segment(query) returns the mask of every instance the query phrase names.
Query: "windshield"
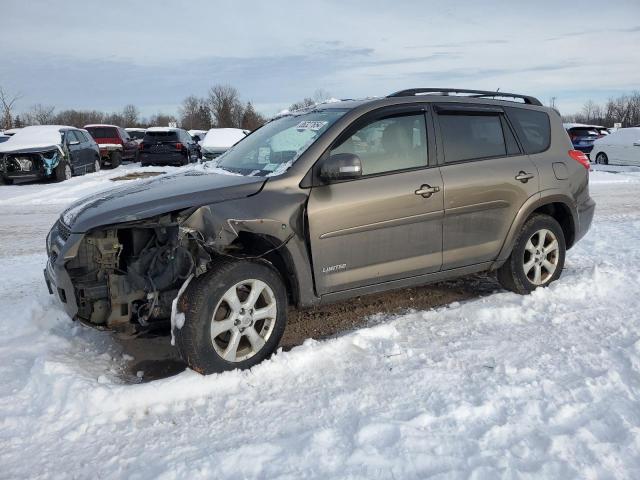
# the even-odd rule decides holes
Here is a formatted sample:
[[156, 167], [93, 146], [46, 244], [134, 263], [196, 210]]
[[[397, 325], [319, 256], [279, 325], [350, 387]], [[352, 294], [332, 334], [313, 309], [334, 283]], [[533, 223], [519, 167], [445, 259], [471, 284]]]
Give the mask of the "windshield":
[[316, 110], [300, 115], [289, 115], [272, 121], [245, 138], [216, 160], [215, 166], [231, 172], [254, 176], [269, 176], [284, 173], [299, 156], [313, 143], [337, 120], [348, 110], [328, 109], [326, 110]]
[[127, 131], [130, 137], [135, 140], [139, 140], [144, 138], [145, 134], [145, 132], [143, 131]]

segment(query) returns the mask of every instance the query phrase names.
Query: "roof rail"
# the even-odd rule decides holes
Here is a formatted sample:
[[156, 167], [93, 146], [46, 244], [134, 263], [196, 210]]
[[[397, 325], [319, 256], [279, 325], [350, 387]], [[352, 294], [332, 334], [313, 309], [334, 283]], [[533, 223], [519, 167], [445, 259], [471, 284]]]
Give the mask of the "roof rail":
[[399, 91], [388, 95], [388, 97], [399, 97], [414, 96], [422, 94], [438, 94], [446, 96], [450, 94], [469, 94], [470, 97], [479, 98], [518, 98], [523, 100], [525, 104], [542, 106], [542, 103], [536, 98], [531, 96], [495, 91], [472, 90], [466, 89], [440, 88], [415, 88]]

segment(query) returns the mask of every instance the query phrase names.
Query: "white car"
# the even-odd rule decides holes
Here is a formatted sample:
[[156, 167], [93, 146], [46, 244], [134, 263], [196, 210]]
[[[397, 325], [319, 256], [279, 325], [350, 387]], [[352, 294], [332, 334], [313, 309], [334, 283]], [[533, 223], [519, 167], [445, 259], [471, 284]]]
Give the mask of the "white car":
[[620, 128], [612, 133], [596, 140], [593, 144], [593, 149], [590, 157], [596, 164], [604, 164], [627, 165], [640, 166], [640, 127]]
[[204, 138], [200, 143], [204, 160], [211, 160], [221, 155], [234, 145], [240, 141], [247, 135], [244, 130], [235, 128], [214, 128], [209, 130]]

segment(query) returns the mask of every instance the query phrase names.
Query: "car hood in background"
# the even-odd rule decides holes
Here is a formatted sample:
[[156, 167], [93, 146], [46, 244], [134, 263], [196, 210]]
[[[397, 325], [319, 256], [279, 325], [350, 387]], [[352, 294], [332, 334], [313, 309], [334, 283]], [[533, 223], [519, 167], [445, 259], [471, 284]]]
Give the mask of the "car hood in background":
[[75, 233], [84, 233], [97, 227], [140, 220], [175, 211], [246, 197], [259, 192], [266, 180], [265, 178], [222, 174], [191, 170], [176, 174], [159, 176], [143, 182], [116, 188], [87, 197], [72, 204], [61, 216], [63, 222]]

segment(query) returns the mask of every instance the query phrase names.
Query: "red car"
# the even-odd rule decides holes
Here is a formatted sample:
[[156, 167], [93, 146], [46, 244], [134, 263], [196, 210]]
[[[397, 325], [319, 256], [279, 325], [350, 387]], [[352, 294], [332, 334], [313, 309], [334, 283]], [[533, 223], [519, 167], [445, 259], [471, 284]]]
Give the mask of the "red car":
[[92, 124], [84, 127], [91, 135], [94, 138], [100, 149], [101, 160], [103, 164], [107, 164], [114, 168], [118, 167], [123, 160], [137, 161], [138, 149], [138, 143], [130, 137], [128, 133], [122, 128], [114, 125]]

